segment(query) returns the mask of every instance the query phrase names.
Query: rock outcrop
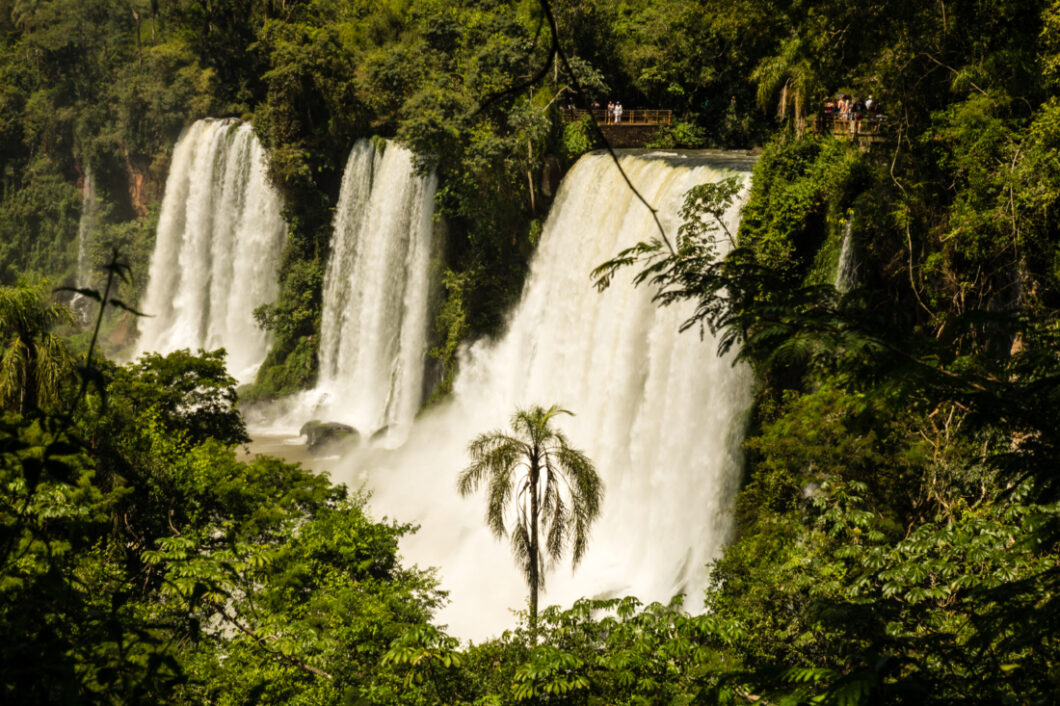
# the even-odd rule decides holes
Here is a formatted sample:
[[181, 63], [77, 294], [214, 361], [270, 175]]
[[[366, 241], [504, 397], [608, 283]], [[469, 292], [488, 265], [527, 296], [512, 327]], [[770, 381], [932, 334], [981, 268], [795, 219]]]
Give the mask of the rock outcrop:
[[314, 454], [319, 454], [337, 451], [355, 446], [360, 442], [360, 433], [354, 428], [345, 424], [334, 422], [325, 422], [318, 420], [311, 420], [303, 425], [299, 433], [307, 438], [306, 445], [308, 450]]

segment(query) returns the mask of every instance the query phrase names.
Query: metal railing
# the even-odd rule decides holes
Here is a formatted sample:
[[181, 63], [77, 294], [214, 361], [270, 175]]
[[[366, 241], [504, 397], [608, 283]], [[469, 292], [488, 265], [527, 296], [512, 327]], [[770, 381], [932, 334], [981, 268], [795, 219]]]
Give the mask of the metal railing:
[[845, 118], [835, 114], [827, 114], [816, 117], [814, 124], [814, 129], [817, 134], [831, 134], [837, 136], [874, 137], [884, 137], [889, 133], [887, 120], [887, 116], [883, 114], [869, 114], [856, 117]]
[[670, 126], [672, 122], [672, 110], [654, 109], [623, 109], [620, 121], [616, 123], [613, 116], [609, 114], [607, 110], [602, 108], [593, 110], [577, 109], [566, 109], [562, 112], [567, 120], [576, 120], [590, 114], [598, 124], [605, 125], [617, 124], [622, 125], [661, 125]]

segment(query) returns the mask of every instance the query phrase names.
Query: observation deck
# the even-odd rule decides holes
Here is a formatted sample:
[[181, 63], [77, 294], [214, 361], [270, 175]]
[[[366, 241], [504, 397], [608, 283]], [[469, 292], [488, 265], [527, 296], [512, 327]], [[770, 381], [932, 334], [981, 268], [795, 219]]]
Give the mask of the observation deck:
[[861, 143], [874, 143], [890, 141], [891, 136], [886, 115], [880, 114], [871, 114], [860, 117], [844, 118], [834, 115], [817, 115], [814, 121], [814, 133], [820, 136], [828, 135], [844, 139], [856, 140]]
[[616, 122], [606, 109], [601, 108], [592, 110], [578, 109], [562, 109], [563, 119], [567, 122], [577, 121], [586, 116], [591, 116], [598, 125], [607, 141], [614, 147], [642, 147], [656, 136], [660, 128], [672, 125], [672, 110], [656, 109], [623, 109], [620, 122]]

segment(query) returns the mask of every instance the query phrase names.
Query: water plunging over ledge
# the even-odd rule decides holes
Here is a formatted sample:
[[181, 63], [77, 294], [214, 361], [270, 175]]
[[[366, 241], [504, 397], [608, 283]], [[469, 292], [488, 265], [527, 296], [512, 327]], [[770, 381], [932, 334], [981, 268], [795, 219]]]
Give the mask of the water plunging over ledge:
[[422, 176], [415, 172], [412, 153], [397, 144], [380, 140], [359, 140], [348, 157], [335, 213], [330, 255], [325, 274], [319, 355], [319, 381], [316, 388], [268, 406], [259, 434], [295, 433], [310, 418], [350, 425], [366, 439], [374, 435], [376, 443], [392, 448], [403, 443], [423, 399], [429, 318], [429, 297], [432, 286], [431, 259], [437, 248], [433, 210], [437, 181], [434, 175]]
[[[547, 221], [520, 303], [511, 314], [506, 333], [495, 341], [481, 341], [464, 350], [452, 400], [419, 416], [404, 447], [394, 451], [365, 447], [348, 455], [332, 473], [335, 480], [371, 488], [373, 513], [421, 524], [421, 530], [401, 544], [406, 560], [424, 566], [439, 566], [442, 587], [450, 592], [451, 604], [438, 617], [455, 635], [479, 640], [514, 625], [510, 610], [525, 608], [527, 591], [506, 542], [495, 541], [484, 523], [485, 501], [480, 495], [463, 500], [456, 491], [456, 475], [467, 464], [466, 444], [479, 433], [503, 427], [518, 407], [558, 404], [577, 413], [560, 424], [572, 441], [593, 459], [607, 487], [602, 511], [582, 564], [572, 575], [568, 562], [551, 571], [541, 604], [568, 604], [580, 596], [636, 595], [643, 600], [666, 600], [683, 591], [691, 610], [701, 607], [707, 566], [727, 540], [732, 523], [730, 510], [741, 472], [741, 443], [751, 396], [751, 373], [716, 354], [715, 339], [677, 331], [692, 307], [657, 307], [647, 286], [635, 290], [626, 271], [602, 294], [593, 290], [589, 271], [636, 241], [652, 237], [654, 225], [648, 211], [637, 201], [606, 154], [584, 156], [564, 179]], [[678, 209], [688, 188], [738, 173], [748, 178], [753, 161], [731, 153], [634, 151], [620, 157], [631, 180], [658, 210], [668, 233], [676, 233]], [[726, 217], [732, 229], [738, 220], [737, 206]]]
[[140, 309], [152, 318], [139, 319], [140, 335], [135, 354], [151, 351], [165, 353], [184, 348], [226, 348], [229, 372], [243, 383], [251, 379], [268, 351], [268, 338], [253, 319], [253, 309], [274, 300], [278, 292], [278, 268], [287, 230], [281, 214], [281, 198], [268, 181], [266, 154], [249, 125], [234, 120], [200, 120], [185, 130], [175, 147], [162, 205], [147, 289]]

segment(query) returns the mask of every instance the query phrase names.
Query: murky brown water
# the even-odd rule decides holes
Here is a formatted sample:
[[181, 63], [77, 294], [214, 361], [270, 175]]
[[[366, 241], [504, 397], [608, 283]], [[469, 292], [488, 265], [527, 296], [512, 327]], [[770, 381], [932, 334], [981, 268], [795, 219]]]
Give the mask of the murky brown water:
[[327, 455], [315, 456], [309, 452], [305, 444], [305, 438], [276, 434], [259, 434], [254, 435], [249, 445], [238, 449], [237, 454], [241, 460], [247, 460], [259, 455], [264, 455], [277, 457], [289, 462], [299, 463], [304, 467], [318, 472], [329, 473], [333, 470], [340, 457], [336, 455]]

